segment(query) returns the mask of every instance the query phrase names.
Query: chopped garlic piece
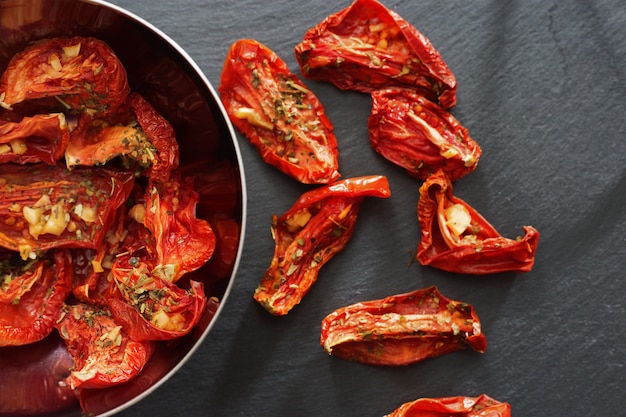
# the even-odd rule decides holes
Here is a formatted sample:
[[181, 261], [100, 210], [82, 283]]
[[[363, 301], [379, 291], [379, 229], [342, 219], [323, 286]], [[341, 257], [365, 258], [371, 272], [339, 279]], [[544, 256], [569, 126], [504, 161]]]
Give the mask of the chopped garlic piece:
[[10, 145], [12, 152], [16, 155], [21, 155], [25, 153], [29, 149], [24, 141], [17, 139], [15, 139], [10, 141]]
[[471, 224], [471, 216], [469, 212], [466, 207], [461, 204], [455, 204], [445, 209], [446, 225], [451, 232], [456, 236], [460, 236]]
[[251, 124], [255, 126], [260, 127], [267, 130], [274, 130], [274, 125], [267, 121], [263, 120], [260, 114], [251, 108], [243, 107], [238, 109], [234, 112], [234, 116], [239, 119], [243, 119], [247, 121]]
[[75, 57], [79, 54], [81, 46], [81, 43], [77, 43], [79, 44], [64, 47], [62, 48], [63, 52], [63, 59], [70, 59]]

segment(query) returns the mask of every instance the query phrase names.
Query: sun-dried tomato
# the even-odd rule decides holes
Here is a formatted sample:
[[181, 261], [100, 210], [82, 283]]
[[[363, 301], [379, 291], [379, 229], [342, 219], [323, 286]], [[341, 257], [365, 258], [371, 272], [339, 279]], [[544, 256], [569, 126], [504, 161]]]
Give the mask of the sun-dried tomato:
[[329, 354], [349, 360], [372, 365], [391, 366], [403, 366], [470, 347], [482, 353], [486, 350], [486, 336], [482, 333], [480, 320], [471, 305], [444, 297], [435, 286], [381, 299], [361, 302], [340, 308], [331, 313], [323, 319], [320, 342], [325, 351]]
[[280, 216], [274, 215], [272, 219], [272, 234], [275, 241], [275, 249], [273, 258], [254, 294], [255, 300], [271, 313], [275, 315], [285, 315], [298, 304], [316, 281], [321, 267], [345, 247], [352, 235], [361, 205], [365, 197], [389, 198], [391, 194], [387, 178], [383, 176], [365, 176], [342, 180], [304, 193], [287, 212]]
[[16, 54], [9, 63], [0, 80], [0, 106], [10, 109], [15, 105], [26, 101], [54, 97], [62, 104], [64, 109], [71, 112], [85, 112], [92, 115], [106, 113], [114, 110], [124, 102], [130, 90], [125, 69], [111, 48], [103, 41], [89, 37], [79, 37], [63, 38], [59, 37], [39, 41]]
[[302, 183], [329, 183], [339, 178], [337, 140], [333, 132], [332, 124], [325, 114], [324, 108], [313, 92], [305, 86], [299, 78], [291, 72], [285, 62], [266, 46], [254, 40], [243, 39], [236, 42], [232, 45], [226, 58], [221, 77], [219, 88], [221, 99], [232, 122], [258, 150], [264, 161]]
[[414, 401], [403, 404], [385, 417], [511, 417], [511, 408], [510, 404], [498, 401], [484, 394], [477, 397], [460, 396], [436, 398], [421, 398]]
[[421, 180], [440, 169], [446, 172], [452, 181], [458, 179], [475, 170], [482, 152], [481, 148], [470, 136], [466, 128], [462, 126], [454, 116], [435, 103], [427, 99], [413, 90], [404, 88], [388, 88], [371, 92], [372, 110], [368, 120], [369, 133], [371, 145], [376, 152], [395, 164], [406, 169], [409, 174]]
[[24, 117], [20, 122], [6, 122], [0, 121], [0, 163], [12, 162], [21, 164], [43, 162], [52, 165], [62, 158], [70, 138], [70, 134], [65, 115], [61, 113], [44, 114], [30, 117]]
[[55, 326], [59, 334], [64, 340], [67, 348], [74, 362], [70, 375], [65, 379], [72, 389], [102, 388], [126, 382], [134, 378], [142, 369], [154, 350], [154, 343], [147, 341], [132, 341], [122, 326], [114, 320], [109, 310], [101, 306], [80, 303], [70, 305], [65, 303], [59, 311]]
[[421, 264], [452, 272], [468, 274], [487, 274], [508, 271], [529, 272], [533, 266], [540, 233], [531, 226], [523, 226], [524, 236], [513, 239], [505, 238], [480, 214], [467, 203], [454, 195], [452, 183], [443, 171], [439, 171], [429, 177], [420, 188], [420, 196], [417, 208], [417, 214], [421, 232], [421, 237], [417, 251], [417, 259]]
[[57, 312], [71, 291], [72, 276], [71, 258], [67, 250], [49, 251], [47, 256], [25, 262], [16, 257], [17, 253], [1, 252], [0, 257], [0, 267], [1, 271], [0, 286], [0, 346], [15, 346], [27, 344], [38, 341], [46, 337], [53, 329]]
[[58, 247], [97, 247], [105, 234], [116, 211], [127, 199], [134, 183], [133, 173], [103, 169], [78, 169], [71, 171], [62, 166], [41, 164], [29, 165], [0, 164], [0, 246], [21, 253], [24, 260], [36, 252]]
[[328, 17], [305, 33], [303, 40], [295, 48], [295, 54], [303, 75], [307, 78], [323, 81], [327, 81], [344, 90], [355, 90], [368, 93], [376, 89], [393, 86], [401, 86], [413, 88], [430, 100], [438, 101], [445, 110], [456, 105], [456, 79], [432, 43], [412, 25], [396, 13], [375, 0], [355, 0], [350, 6]]

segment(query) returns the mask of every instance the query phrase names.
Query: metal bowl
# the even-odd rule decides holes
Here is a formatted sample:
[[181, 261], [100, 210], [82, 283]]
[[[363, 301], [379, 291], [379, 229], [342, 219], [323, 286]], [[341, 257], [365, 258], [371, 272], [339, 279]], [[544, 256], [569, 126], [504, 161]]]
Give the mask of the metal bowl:
[[[160, 343], [156, 351], [139, 376], [129, 382], [112, 388], [82, 391], [80, 400], [62, 383], [72, 363], [61, 339], [55, 333], [40, 342], [20, 347], [0, 348], [0, 415], [76, 416], [85, 415], [112, 415], [143, 399], [179, 369], [208, 335], [227, 298], [239, 263], [245, 229], [246, 193], [242, 161], [235, 134], [215, 91], [200, 69], [181, 47], [148, 22], [112, 4], [95, 0], [0, 0], [0, 72], [4, 70], [13, 55], [35, 40], [60, 36], [93, 36], [107, 42], [117, 54], [127, 71], [131, 90], [140, 92], [174, 126], [180, 146], [180, 165], [198, 168], [204, 164], [219, 165], [223, 170], [218, 179], [205, 178], [207, 187], [215, 189], [222, 196], [218, 206], [238, 225], [238, 240], [217, 243], [230, 246], [237, 252], [232, 262], [218, 271], [211, 261], [192, 278], [204, 282], [207, 297], [217, 297], [219, 304], [210, 304], [193, 332], [178, 340]], [[202, 195], [197, 216], [202, 217], [203, 203], [214, 205], [214, 201], [202, 202]]]

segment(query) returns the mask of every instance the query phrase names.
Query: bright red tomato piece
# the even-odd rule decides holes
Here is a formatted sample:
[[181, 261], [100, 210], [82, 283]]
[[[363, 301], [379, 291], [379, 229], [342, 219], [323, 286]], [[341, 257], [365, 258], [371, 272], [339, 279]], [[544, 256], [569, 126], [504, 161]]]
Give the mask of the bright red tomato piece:
[[114, 114], [96, 118], [84, 116], [79, 119], [77, 127], [72, 131], [70, 140], [65, 153], [66, 166], [71, 169], [80, 166], [101, 166], [116, 158], [123, 158], [123, 165], [136, 170], [139, 173], [157, 180], [167, 181], [171, 172], [178, 167], [179, 155], [179, 148], [172, 126], [139, 94], [131, 93], [128, 99], [128, 105], [122, 107]]
[[481, 323], [472, 306], [466, 303], [449, 299], [442, 295], [435, 286], [403, 294], [390, 296], [383, 299], [361, 302], [337, 309], [323, 319], [320, 343], [327, 353], [344, 359], [372, 365], [391, 366], [403, 366], [463, 349], [469, 346], [482, 353], [486, 350], [486, 339], [481, 329]]
[[51, 166], [43, 164], [27, 165], [0, 164], [0, 246], [21, 253], [24, 260], [38, 251], [59, 247], [97, 247], [105, 234], [116, 211], [127, 200], [134, 182], [133, 172], [111, 171], [104, 169], [79, 169], [72, 171], [57, 165]]
[[304, 38], [294, 49], [302, 74], [307, 78], [329, 82], [341, 89], [359, 91], [368, 93], [376, 89], [393, 86], [408, 87], [416, 90], [430, 100], [438, 102], [445, 110], [456, 105], [456, 78], [429, 40], [414, 27], [395, 12], [388, 9], [376, 0], [355, 0], [350, 6], [328, 17], [305, 33]]
[[19, 259], [16, 253], [2, 252], [0, 266], [2, 277], [0, 284], [0, 346], [15, 346], [29, 344], [43, 339], [52, 331], [57, 311], [71, 291], [72, 279], [71, 258], [68, 251], [60, 250], [52, 253], [45, 257], [24, 262]]
[[24, 117], [20, 122], [6, 122], [0, 121], [0, 163], [13, 162], [21, 164], [43, 162], [52, 165], [62, 158], [70, 138], [70, 134], [64, 113], [52, 113], [54, 114], [37, 115], [30, 117]]
[[452, 181], [456, 180], [475, 170], [482, 152], [481, 148], [470, 136], [467, 130], [448, 112], [435, 103], [422, 96], [413, 90], [404, 88], [388, 88], [371, 92], [372, 110], [368, 121], [369, 133], [371, 145], [376, 152], [395, 164], [406, 169], [409, 174], [423, 181], [431, 174], [440, 169], [446, 172]]
[[453, 397], [433, 398], [421, 398], [414, 401], [406, 403], [384, 417], [511, 417], [511, 408], [510, 404], [498, 401], [484, 394], [477, 397], [457, 396]]
[[56, 38], [42, 40], [26, 48], [14, 56], [0, 79], [0, 106], [11, 109], [13, 105], [26, 101], [51, 97], [56, 97], [68, 111], [85, 112], [91, 115], [113, 111], [125, 101], [130, 90], [125, 69], [113, 51], [105, 42], [89, 37], [74, 37], [70, 38]]
[[168, 340], [177, 338], [189, 333], [201, 318], [206, 306], [206, 298], [203, 284], [195, 281], [190, 281], [190, 288], [186, 290], [153, 274], [150, 267], [140, 257], [133, 254], [118, 257], [111, 270], [111, 275], [115, 282], [111, 287], [112, 293], [108, 301], [109, 307], [116, 321], [122, 324], [132, 340]]
[[316, 281], [321, 267], [343, 249], [351, 238], [361, 205], [366, 196], [382, 198], [388, 198], [391, 194], [387, 178], [383, 176], [366, 176], [342, 180], [304, 193], [287, 212], [280, 216], [274, 215], [272, 219], [272, 235], [275, 241], [275, 249], [273, 258], [254, 294], [254, 299], [273, 315], [285, 315], [298, 304]]
[[264, 161], [302, 183], [329, 183], [339, 178], [337, 140], [333, 132], [332, 124], [325, 114], [325, 110], [319, 100], [272, 50], [255, 40], [239, 40], [232, 45], [226, 58], [221, 77], [219, 88], [221, 99], [232, 122], [258, 150]]
[[155, 349], [152, 342], [132, 340], [121, 325], [116, 322], [109, 310], [103, 307], [80, 303], [71, 305], [66, 304], [60, 309], [55, 326], [58, 332], [65, 342], [67, 348], [72, 357], [74, 362], [70, 375], [66, 379], [72, 389], [103, 388], [129, 381], [139, 374]]
[[196, 218], [195, 208], [199, 198], [198, 194], [194, 191], [193, 177], [178, 178], [173, 176], [169, 181], [162, 183], [150, 180], [145, 193], [145, 209], [143, 215], [143, 223], [150, 232], [154, 239], [155, 258], [152, 273], [170, 282], [176, 282], [185, 274], [201, 267], [211, 258], [216, 246], [216, 237], [209, 223], [205, 220]]
[[417, 259], [421, 264], [452, 272], [468, 274], [487, 274], [507, 271], [528, 272], [533, 268], [540, 233], [531, 226], [523, 226], [524, 236], [513, 239], [502, 237], [492, 225], [466, 202], [453, 195], [453, 185], [444, 172], [439, 171], [429, 177], [420, 188], [420, 197], [417, 208], [418, 219], [421, 232], [421, 238], [418, 246]]

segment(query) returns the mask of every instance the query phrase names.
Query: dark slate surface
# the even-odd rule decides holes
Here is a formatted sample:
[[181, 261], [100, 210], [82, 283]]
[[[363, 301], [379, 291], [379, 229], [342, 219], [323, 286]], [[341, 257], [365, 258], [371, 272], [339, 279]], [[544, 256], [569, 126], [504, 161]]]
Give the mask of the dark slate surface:
[[[344, 177], [372, 174], [387, 174], [393, 194], [389, 200], [365, 200], [352, 242], [326, 266], [312, 290], [287, 317], [271, 317], [251, 297], [272, 256], [273, 244], [269, 230], [270, 215], [284, 212], [306, 188], [266, 165], [243, 138], [239, 137], [247, 179], [248, 201], [247, 230], [242, 263], [228, 302], [208, 338], [177, 373], [142, 402], [122, 412], [120, 416], [314, 416], [382, 416], [403, 403], [422, 397], [482, 394], [510, 403], [515, 417], [594, 415], [624, 416], [625, 361], [626, 173], [626, 8], [621, 0], [501, 2], [497, 1], [425, 0], [418, 2], [388, 0], [384, 3], [422, 31], [441, 53], [459, 81], [458, 104], [452, 111], [484, 150], [477, 170], [455, 184], [455, 193], [475, 207], [505, 236], [516, 237], [525, 223], [536, 227], [542, 235], [533, 272], [470, 278], [409, 264], [419, 238], [415, 207], [419, 183], [378, 156], [369, 147], [366, 123], [370, 108], [369, 96], [340, 91], [330, 85], [304, 81], [318, 95], [335, 127], [340, 149], [340, 169]], [[327, 356], [318, 344], [321, 318], [339, 306], [437, 284], [445, 295], [475, 304], [489, 342], [486, 354], [466, 350], [399, 369], [370, 367]], [[217, 88], [224, 57], [231, 43], [239, 38], [255, 38], [273, 49], [297, 72], [293, 49], [307, 29], [350, 2], [267, 1], [117, 0], [113, 1], [155, 25], [185, 49]]]

